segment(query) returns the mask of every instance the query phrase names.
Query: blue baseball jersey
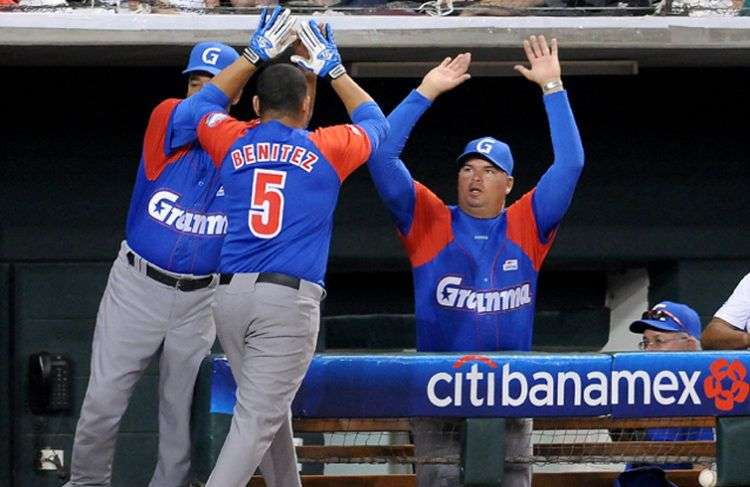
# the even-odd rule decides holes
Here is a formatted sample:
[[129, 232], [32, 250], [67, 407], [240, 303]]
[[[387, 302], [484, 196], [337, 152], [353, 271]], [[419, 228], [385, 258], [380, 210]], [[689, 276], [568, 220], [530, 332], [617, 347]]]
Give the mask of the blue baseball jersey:
[[533, 190], [493, 219], [476, 219], [455, 206], [448, 206], [424, 186], [415, 182], [416, 196], [414, 214], [409, 231], [402, 239], [413, 269], [417, 331], [417, 349], [421, 351], [457, 351], [531, 350], [538, 273], [554, 239], [554, 232], [544, 240], [538, 233], [532, 203]]
[[152, 112], [145, 134], [142, 154], [131, 199], [126, 228], [126, 239], [130, 247], [149, 262], [172, 272], [188, 274], [203, 275], [215, 272], [218, 266], [221, 247], [228, 225], [220, 176], [210, 157], [195, 140], [195, 126], [190, 127], [186, 116], [178, 108], [183, 100], [169, 99], [158, 105]]
[[371, 155], [371, 135], [359, 125], [342, 125], [318, 129], [312, 132], [287, 126], [277, 120], [240, 122], [222, 113], [209, 113], [198, 125], [198, 135], [200, 142], [220, 169], [222, 183], [226, 192], [229, 227], [222, 249], [219, 269], [223, 273], [278, 272], [323, 284], [332, 230], [334, 211], [341, 183]]

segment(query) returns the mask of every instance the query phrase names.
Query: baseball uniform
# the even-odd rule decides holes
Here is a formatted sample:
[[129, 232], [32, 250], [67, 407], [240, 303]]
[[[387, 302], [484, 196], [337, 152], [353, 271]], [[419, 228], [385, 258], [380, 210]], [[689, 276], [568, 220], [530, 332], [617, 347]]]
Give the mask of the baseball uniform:
[[[222, 248], [220, 266], [222, 284], [216, 294], [214, 311], [219, 339], [228, 357], [237, 385], [237, 401], [230, 431], [207, 485], [211, 487], [238, 487], [246, 484], [269, 446], [274, 457], [273, 472], [262, 472], [284, 486], [300, 485], [291, 435], [290, 405], [313, 355], [319, 324], [319, 305], [325, 294], [323, 286], [332, 228], [333, 215], [341, 183], [358, 167], [363, 164], [385, 136], [387, 121], [376, 104], [367, 101], [351, 113], [354, 124], [322, 128], [312, 132], [287, 126], [277, 120], [240, 122], [219, 111], [202, 116], [208, 109], [197, 110], [199, 140], [219, 169], [226, 194], [229, 229]], [[196, 96], [206, 98], [215, 87], [209, 86]]]
[[[569, 205], [583, 165], [583, 150], [565, 91], [546, 95], [544, 101], [550, 124], [555, 160], [535, 187], [495, 217], [484, 219], [472, 217], [457, 206], [449, 206], [422, 184], [413, 180], [399, 156], [413, 126], [430, 105], [430, 101], [415, 90], [388, 116], [391, 131], [381, 150], [367, 165], [381, 197], [390, 210], [411, 263], [414, 283], [418, 352], [531, 350], [538, 272], [553, 243], [558, 226]], [[418, 468], [419, 485], [457, 485], [458, 468]], [[517, 437], [529, 437], [531, 423], [508, 421], [508, 443], [518, 444], [516, 454], [530, 454], [530, 442], [520, 445]], [[469, 145], [465, 154], [481, 154], [494, 150], [510, 152], [504, 144], [491, 138], [483, 138]], [[506, 468], [506, 484], [511, 485], [528, 485], [531, 470], [522, 471], [520, 483], [516, 483]], [[414, 443], [422, 443], [416, 435]]]
[[[218, 284], [217, 269], [221, 247], [228, 225], [220, 177], [209, 156], [196, 142], [195, 124], [190, 122], [190, 103], [168, 98], [152, 111], [146, 130], [126, 227], [126, 237], [113, 264], [97, 316], [92, 348], [91, 373], [74, 440], [69, 486], [109, 486], [111, 481], [111, 468], [119, 425], [136, 383], [154, 357], [159, 356], [159, 432], [158, 461], [149, 487], [175, 487], [187, 485], [190, 465], [190, 411], [195, 380], [201, 361], [208, 353], [215, 339], [215, 329], [210, 307], [214, 290]], [[214, 74], [239, 56], [232, 48], [216, 43], [200, 43], [194, 49], [188, 71], [198, 70]], [[229, 99], [213, 92], [212, 102], [226, 109]]]

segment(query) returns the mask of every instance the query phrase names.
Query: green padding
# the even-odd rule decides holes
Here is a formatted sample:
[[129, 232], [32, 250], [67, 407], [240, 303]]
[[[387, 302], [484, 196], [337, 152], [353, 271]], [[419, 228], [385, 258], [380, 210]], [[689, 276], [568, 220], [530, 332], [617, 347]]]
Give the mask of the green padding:
[[717, 418], [717, 435], [716, 444], [718, 487], [745, 486], [750, 485], [750, 445], [750, 417], [746, 416]]
[[192, 479], [202, 482], [207, 480], [219, 454], [230, 427], [232, 416], [224, 414], [210, 414], [212, 367], [211, 358], [206, 358], [202, 363], [196, 383], [194, 399], [192, 407]]
[[499, 418], [468, 418], [466, 421], [462, 441], [461, 464], [461, 476], [464, 487], [499, 487], [502, 483], [504, 469], [505, 443], [504, 439], [505, 431], [505, 419]]

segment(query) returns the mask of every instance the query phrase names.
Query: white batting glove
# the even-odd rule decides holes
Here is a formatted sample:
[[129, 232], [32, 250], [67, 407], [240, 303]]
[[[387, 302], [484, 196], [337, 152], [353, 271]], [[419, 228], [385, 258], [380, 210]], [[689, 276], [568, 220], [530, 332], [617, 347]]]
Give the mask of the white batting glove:
[[261, 11], [259, 24], [251, 39], [248, 47], [244, 50], [243, 55], [248, 61], [255, 65], [267, 62], [277, 57], [289, 47], [297, 38], [295, 30], [296, 19], [291, 15], [291, 11], [278, 6], [268, 15], [268, 8], [263, 8]]
[[305, 58], [296, 54], [289, 59], [294, 63], [309, 71], [313, 72], [322, 78], [327, 77], [331, 79], [335, 79], [346, 73], [339, 53], [333, 37], [333, 33], [330, 25], [325, 25], [325, 35], [321, 32], [314, 20], [308, 21], [310, 22], [298, 24], [296, 28], [297, 34], [299, 38], [308, 50], [310, 58]]

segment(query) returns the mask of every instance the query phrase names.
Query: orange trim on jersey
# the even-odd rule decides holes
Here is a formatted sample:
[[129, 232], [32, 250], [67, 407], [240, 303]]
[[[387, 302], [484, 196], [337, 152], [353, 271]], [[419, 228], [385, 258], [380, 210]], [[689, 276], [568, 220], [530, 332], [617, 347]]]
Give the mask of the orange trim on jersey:
[[179, 148], [169, 154], [164, 152], [167, 127], [172, 113], [181, 100], [179, 99], [168, 99], [161, 103], [152, 111], [144, 137], [143, 148], [144, 169], [146, 178], [152, 181], [157, 179], [166, 166], [182, 157], [189, 149], [191, 144]]
[[432, 260], [453, 240], [451, 210], [433, 193], [420, 183], [415, 181], [415, 201], [413, 217], [410, 229], [407, 236], [401, 235], [401, 239], [409, 257], [412, 267], [416, 268]]
[[550, 232], [548, 239], [544, 243], [538, 232], [538, 228], [535, 216], [533, 210], [533, 196], [535, 188], [524, 195], [517, 201], [510, 206], [507, 211], [507, 238], [519, 246], [529, 257], [535, 270], [539, 270], [549, 251], [556, 236], [556, 229]]
[[260, 124], [260, 120], [256, 119], [248, 122], [241, 122], [222, 112], [212, 112], [203, 117], [198, 125], [197, 131], [198, 139], [202, 147], [209, 155], [217, 169], [221, 166], [222, 162], [232, 145], [249, 130]]
[[341, 183], [370, 157], [371, 147], [369, 138], [365, 130], [355, 125], [350, 124], [321, 128], [316, 130], [308, 136], [330, 163], [336, 172]]

